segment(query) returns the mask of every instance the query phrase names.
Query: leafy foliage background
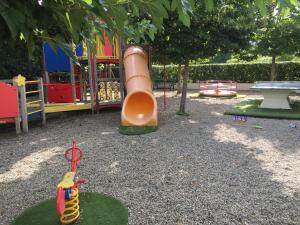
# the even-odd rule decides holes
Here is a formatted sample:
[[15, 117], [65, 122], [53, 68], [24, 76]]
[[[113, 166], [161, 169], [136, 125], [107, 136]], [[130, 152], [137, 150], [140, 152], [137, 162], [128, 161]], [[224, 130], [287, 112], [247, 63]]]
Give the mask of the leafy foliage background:
[[17, 42], [13, 44], [6, 41], [0, 43], [0, 47], [1, 51], [0, 56], [0, 79], [11, 79], [19, 74], [22, 74], [30, 80], [42, 75], [42, 44], [40, 49], [37, 49], [32, 57], [29, 60], [29, 57], [26, 44], [23, 42]]
[[[190, 81], [196, 82], [198, 80], [208, 80], [212, 79], [219, 80], [234, 80], [238, 82], [245, 83], [251, 83], [257, 81], [268, 81], [270, 76], [271, 67], [271, 63], [240, 63], [236, 64], [212, 64], [190, 65], [189, 68], [189, 75]], [[282, 81], [288, 80], [293, 81], [300, 80], [300, 62], [289, 62], [281, 63], [277, 63], [277, 67], [278, 75], [277, 80]], [[175, 65], [170, 65], [166, 67], [168, 79], [177, 79], [178, 67]], [[156, 66], [158, 65], [152, 67], [153, 75], [153, 79], [162, 79], [164, 73], [163, 66]]]

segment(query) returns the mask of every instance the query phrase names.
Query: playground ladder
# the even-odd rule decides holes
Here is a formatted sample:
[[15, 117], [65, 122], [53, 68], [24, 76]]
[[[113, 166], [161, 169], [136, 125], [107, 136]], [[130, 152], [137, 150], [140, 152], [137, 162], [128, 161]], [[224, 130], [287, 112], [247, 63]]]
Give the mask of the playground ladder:
[[[26, 81], [25, 77], [24, 77], [20, 75], [14, 79], [14, 83], [18, 88], [20, 104], [21, 117], [23, 132], [28, 132], [28, 116], [37, 113], [41, 113], [42, 117], [42, 124], [45, 125], [46, 123], [45, 107], [44, 98], [43, 82], [42, 78], [40, 78], [36, 80], [30, 81]], [[38, 100], [29, 100], [28, 97], [29, 94], [35, 94], [38, 93]], [[29, 91], [26, 91], [26, 85], [37, 85], [37, 89]], [[38, 104], [38, 109], [33, 111], [28, 110], [34, 105]]]

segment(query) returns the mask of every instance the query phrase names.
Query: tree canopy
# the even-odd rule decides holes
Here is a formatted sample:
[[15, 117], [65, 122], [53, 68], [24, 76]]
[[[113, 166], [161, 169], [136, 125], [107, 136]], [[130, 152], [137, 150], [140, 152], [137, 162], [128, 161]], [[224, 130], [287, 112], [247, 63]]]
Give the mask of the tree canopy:
[[275, 64], [276, 56], [280, 56], [284, 54], [294, 54], [299, 55], [300, 51], [300, 21], [299, 12], [300, 12], [298, 7], [291, 7], [286, 10], [280, 12], [275, 4], [268, 5], [268, 10], [266, 16], [262, 17], [259, 22], [258, 29], [256, 33], [255, 38], [253, 42], [253, 46], [252, 50], [259, 54], [266, 56], [272, 56], [272, 61], [271, 80], [276, 80], [276, 71]]
[[121, 0], [30, 0], [26, 1], [20, 0], [1, 0], [0, 5], [0, 40], [7, 40], [12, 41], [18, 39], [26, 41], [28, 48], [31, 52], [38, 46], [41, 41], [46, 41], [54, 47], [58, 44], [65, 50], [68, 50], [67, 45], [74, 43], [76, 44], [85, 39], [91, 42], [93, 33], [97, 33], [100, 38], [102, 38], [102, 31], [107, 31], [108, 34], [117, 34], [121, 36], [126, 36], [126, 27], [130, 13], [136, 15], [145, 14], [158, 29], [161, 26], [163, 19], [168, 16], [167, 10], [171, 9], [171, 3], [173, 6], [172, 9], [178, 13], [182, 22], [188, 25], [188, 15], [192, 13], [193, 4], [193, 0], [172, 0], [170, 5], [169, 0], [154, 0], [150, 1], [136, 0], [127, 1]]
[[154, 52], [159, 62], [166, 63], [170, 63], [170, 62], [183, 64], [184, 60], [189, 60], [201, 58], [205, 58], [213, 56], [217, 53], [223, 53], [238, 52], [247, 48], [256, 28], [256, 22], [257, 9], [254, 4], [246, 0], [242, 1], [233, 0], [225, 1], [219, 0], [215, 2], [222, 7], [218, 7], [212, 11], [205, 10], [205, 5], [200, 1], [196, 2], [195, 9], [191, 18], [191, 23], [189, 27], [184, 26], [178, 19], [177, 15], [173, 13], [164, 22], [163, 29], [156, 37], [153, 43]]
[[[165, 18], [168, 17], [168, 10], [178, 13], [178, 17], [185, 25], [190, 26], [190, 16], [193, 12], [194, 0], [153, 0], [149, 1], [137, 0], [125, 1], [127, 0], [29, 0], [25, 1], [21, 0], [0, 0], [0, 40], [12, 41], [16, 39], [25, 40], [29, 50], [31, 53], [38, 45], [41, 41], [46, 41], [53, 46], [59, 45], [66, 50], [68, 50], [65, 45], [73, 43], [77, 44], [83, 39], [91, 40], [91, 34], [95, 32], [102, 38], [102, 31], [105, 30], [109, 33], [116, 33], [121, 36], [125, 36], [130, 33], [126, 32], [129, 18], [132, 14], [136, 16], [143, 14], [147, 17], [156, 28], [160, 28]], [[298, 4], [298, 0], [281, 0], [275, 2], [282, 8], [286, 8]], [[266, 4], [275, 0], [254, 0], [262, 13], [266, 13]], [[217, 0], [199, 0], [195, 1], [206, 4], [206, 9], [213, 9], [215, 5], [219, 4]], [[148, 34], [153, 37], [153, 29]]]

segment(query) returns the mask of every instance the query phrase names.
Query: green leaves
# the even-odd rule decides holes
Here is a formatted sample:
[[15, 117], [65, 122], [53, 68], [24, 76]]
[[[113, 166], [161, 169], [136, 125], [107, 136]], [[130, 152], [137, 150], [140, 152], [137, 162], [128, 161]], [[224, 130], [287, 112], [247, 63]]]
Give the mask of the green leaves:
[[[180, 1], [172, 1], [171, 8], [176, 9], [178, 13], [170, 13], [169, 18], [164, 21], [164, 30], [157, 35], [153, 43], [153, 51], [156, 56], [158, 61], [162, 63], [179, 63], [183, 64], [183, 60], [211, 57], [218, 53], [226, 53], [239, 52], [249, 47], [249, 42], [255, 29], [255, 16], [258, 14], [254, 3], [250, 5], [248, 0], [238, 0], [234, 1], [226, 1], [226, 7], [215, 7], [213, 13], [207, 10], [207, 4], [203, 1], [196, 1], [195, 5], [193, 8], [193, 13], [191, 17], [180, 10]], [[184, 25], [178, 21], [178, 16], [183, 21], [185, 20]], [[215, 3], [225, 2], [220, 0]]]
[[152, 24], [150, 20], [144, 19], [138, 23], [134, 25], [127, 25], [126, 28], [126, 35], [128, 38], [129, 43], [136, 44], [141, 44], [147, 42], [147, 40], [150, 38], [153, 42], [156, 32], [157, 32], [157, 28]]
[[264, 16], [267, 14], [267, 6], [266, 8], [267, 2], [269, 0], [255, 0], [255, 2], [259, 9], [261, 14]]
[[190, 15], [192, 15], [194, 7], [194, 1], [188, 0], [172, 0], [171, 6], [171, 10], [173, 11], [177, 11], [179, 16], [179, 20], [186, 26], [190, 26], [191, 21], [190, 20]]
[[183, 22], [183, 24], [189, 27], [191, 23], [190, 18], [186, 11], [185, 11], [181, 9], [178, 10], [179, 15], [179, 19]]
[[3, 0], [4, 1], [0, 2], [0, 13], [1, 17], [5, 20], [6, 24], [8, 27], [10, 31], [11, 35], [14, 39], [18, 36], [19, 32], [24, 29], [24, 25], [23, 23], [25, 19], [25, 16], [22, 11], [19, 7], [13, 8], [12, 9], [7, 1]]
[[[162, 29], [164, 19], [168, 18], [170, 11], [178, 16], [177, 18], [186, 26], [191, 26], [191, 18], [194, 14], [195, 9], [195, 0], [153, 0], [149, 1], [139, 0], [67, 0], [43, 1], [40, 5], [37, 0], [26, 1], [22, 0], [0, 0], [0, 25], [1, 37], [11, 41], [17, 38], [26, 41], [31, 51], [39, 47], [38, 39], [44, 41], [51, 40], [53, 44], [58, 46], [67, 43], [78, 43], [85, 38], [91, 38], [94, 31], [99, 34], [104, 30], [112, 35], [118, 34], [120, 36], [126, 38], [128, 34], [136, 32], [128, 32], [128, 22], [131, 17], [136, 17], [135, 24], [131, 28], [136, 29], [142, 39], [146, 39], [146, 35], [152, 40], [157, 30]], [[298, 0], [280, 0], [277, 4], [282, 10], [282, 15], [286, 16], [290, 13], [288, 8], [299, 6]], [[203, 11], [217, 9], [218, 5], [224, 2], [220, 0], [204, 0], [196, 2], [198, 4], [203, 3], [204, 7]], [[268, 5], [274, 4], [274, 0], [255, 0], [256, 4], [259, 8], [262, 14], [266, 14]], [[145, 24], [137, 25], [144, 19], [150, 21], [146, 29], [142, 28]], [[107, 27], [99, 25], [99, 21], [106, 24]], [[7, 33], [8, 29], [9, 35]]]
[[205, 0], [206, 9], [209, 11], [212, 11], [214, 7], [214, 0]]

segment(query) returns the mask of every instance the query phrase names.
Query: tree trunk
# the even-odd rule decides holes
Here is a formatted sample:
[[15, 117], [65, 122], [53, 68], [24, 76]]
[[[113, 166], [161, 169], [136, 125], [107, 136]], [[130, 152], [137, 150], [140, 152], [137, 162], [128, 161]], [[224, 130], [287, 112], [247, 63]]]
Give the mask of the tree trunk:
[[274, 55], [272, 55], [272, 60], [271, 71], [271, 75], [270, 80], [272, 81], [276, 80], [276, 64], [275, 59], [276, 61], [276, 56]]
[[180, 67], [182, 67], [180, 63], [178, 66], [177, 81], [177, 94], [180, 94], [181, 92], [181, 76], [182, 68]]
[[184, 65], [183, 83], [182, 88], [182, 92], [180, 104], [180, 108], [179, 111], [183, 113], [185, 113], [186, 102], [187, 86], [188, 79], [189, 75], [189, 61], [187, 60]]

